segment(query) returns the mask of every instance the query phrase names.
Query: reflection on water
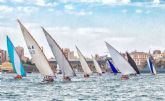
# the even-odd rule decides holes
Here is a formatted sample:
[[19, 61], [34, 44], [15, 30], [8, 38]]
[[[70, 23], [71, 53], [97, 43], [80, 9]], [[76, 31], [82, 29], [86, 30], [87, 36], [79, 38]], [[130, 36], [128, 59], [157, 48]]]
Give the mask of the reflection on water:
[[129, 79], [131, 80], [124, 81], [120, 80], [120, 75], [115, 76], [115, 75], [106, 73], [108, 74], [103, 74], [103, 76], [99, 76], [95, 75], [95, 74], [88, 79], [83, 78], [83, 75], [80, 74], [76, 77], [72, 79], [72, 82], [63, 82], [62, 80], [62, 76], [58, 75], [54, 83], [46, 84], [41, 83], [43, 77], [39, 74], [28, 74], [27, 77], [22, 80], [14, 80], [14, 74], [1, 74], [0, 77], [0, 101], [28, 101], [26, 100], [33, 101], [97, 101], [124, 101], [122, 100], [129, 101], [127, 100], [136, 101], [165, 101], [165, 74], [159, 74], [155, 76], [148, 74], [142, 74], [135, 77], [133, 76]]

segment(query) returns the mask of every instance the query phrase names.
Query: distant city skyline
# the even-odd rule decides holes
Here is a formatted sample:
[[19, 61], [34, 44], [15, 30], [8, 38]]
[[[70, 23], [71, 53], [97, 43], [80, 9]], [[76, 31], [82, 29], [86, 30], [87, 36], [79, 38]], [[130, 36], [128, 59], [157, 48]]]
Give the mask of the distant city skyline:
[[24, 47], [26, 56], [30, 56], [28, 51], [20, 29], [16, 20], [18, 17], [22, 22], [39, 44], [39, 45], [43, 47], [45, 53], [48, 58], [53, 57], [52, 53], [40, 26], [43, 26], [53, 37], [61, 47], [67, 47], [76, 52], [75, 45], [82, 51], [83, 55], [90, 57], [92, 53], [92, 55], [96, 54], [105, 55], [108, 51], [104, 42], [105, 40], [109, 43], [120, 52], [131, 51], [137, 50], [138, 51], [148, 52], [150, 50], [152, 51], [158, 49], [165, 51], [165, 1], [163, 0], [105, 0], [6, 0], [0, 0], [0, 49], [6, 49], [6, 35], [10, 35], [9, 36], [14, 44], [14, 46], [20, 46]]

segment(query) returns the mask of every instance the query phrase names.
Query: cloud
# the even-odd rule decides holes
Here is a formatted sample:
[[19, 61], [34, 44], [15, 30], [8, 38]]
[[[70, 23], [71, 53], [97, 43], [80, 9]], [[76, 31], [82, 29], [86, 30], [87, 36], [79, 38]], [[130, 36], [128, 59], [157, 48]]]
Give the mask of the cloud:
[[68, 4], [64, 5], [65, 12], [68, 14], [71, 14], [79, 16], [92, 15], [92, 12], [90, 11], [86, 11], [82, 9], [78, 11], [79, 10], [75, 9], [75, 7], [71, 4]]
[[45, 6], [46, 4], [45, 0], [35, 0], [37, 5], [41, 6]]
[[26, 7], [19, 6], [21, 7], [17, 7], [17, 10], [23, 14], [28, 15], [30, 15], [35, 12], [39, 11], [39, 8], [37, 7], [25, 6]]
[[153, 3], [158, 4], [160, 4], [160, 0], [154, 0]]
[[78, 11], [72, 10], [67, 10], [65, 11], [68, 15], [69, 14], [80, 16], [92, 15], [93, 13], [90, 11], [86, 11], [82, 10]]
[[69, 4], [67, 5], [65, 5], [64, 8], [68, 10], [74, 10], [75, 9], [73, 5]]
[[135, 12], [136, 13], [140, 14], [140, 13], [144, 12], [140, 9], [136, 9]]
[[4, 3], [6, 1], [4, 0], [0, 0], [0, 2]]
[[14, 11], [13, 10], [13, 8], [8, 6], [2, 5], [0, 7], [0, 12], [5, 12], [6, 13]]
[[35, 0], [35, 4], [38, 6], [45, 7], [53, 7], [57, 5], [57, 2], [53, 1], [55, 2], [48, 2], [45, 0]]
[[12, 0], [13, 2], [22, 3], [25, 1], [23, 0]]
[[133, 37], [111, 37], [107, 39], [112, 42], [112, 41], [120, 43], [124, 43], [122, 42], [126, 43], [129, 43], [134, 41], [136, 39]]
[[66, 3], [70, 2], [74, 2], [87, 3], [94, 3], [107, 5], [112, 4], [126, 4], [132, 2], [129, 0], [61, 0]]
[[123, 13], [127, 13], [129, 11], [127, 9], [123, 9], [122, 12]]

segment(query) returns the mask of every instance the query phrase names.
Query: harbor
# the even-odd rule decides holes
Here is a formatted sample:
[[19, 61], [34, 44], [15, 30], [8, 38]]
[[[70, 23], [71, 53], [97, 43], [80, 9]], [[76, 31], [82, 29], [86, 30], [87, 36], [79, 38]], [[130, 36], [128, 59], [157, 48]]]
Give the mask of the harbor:
[[165, 7], [165, 0], [0, 0], [0, 101], [165, 101], [164, 91], [165, 93]]

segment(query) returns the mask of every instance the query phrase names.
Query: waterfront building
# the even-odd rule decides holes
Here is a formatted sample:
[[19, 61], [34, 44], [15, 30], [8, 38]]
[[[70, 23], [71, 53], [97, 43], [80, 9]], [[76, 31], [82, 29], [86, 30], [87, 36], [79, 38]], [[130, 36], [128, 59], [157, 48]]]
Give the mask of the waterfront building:
[[7, 51], [5, 50], [1, 50], [0, 48], [0, 64], [1, 64], [7, 60], [8, 58]]
[[19, 56], [22, 61], [26, 62], [30, 59], [29, 58], [24, 56], [24, 48], [19, 46], [15, 47], [15, 48]]
[[63, 48], [62, 50], [67, 59], [76, 59], [78, 57], [74, 56], [74, 51], [72, 51], [68, 48]]
[[0, 67], [0, 71], [5, 72], [13, 72], [12, 64], [8, 61], [5, 62], [4, 61]]
[[130, 53], [130, 55], [135, 62], [138, 67], [140, 68], [144, 68], [145, 64], [146, 66], [146, 62], [148, 55], [148, 53], [142, 52], [141, 52], [134, 51]]

